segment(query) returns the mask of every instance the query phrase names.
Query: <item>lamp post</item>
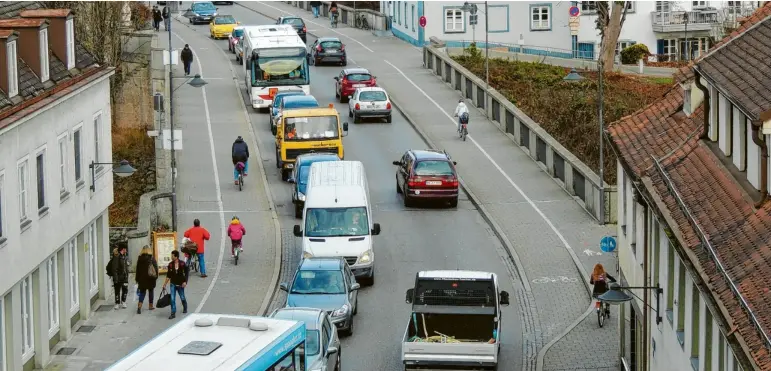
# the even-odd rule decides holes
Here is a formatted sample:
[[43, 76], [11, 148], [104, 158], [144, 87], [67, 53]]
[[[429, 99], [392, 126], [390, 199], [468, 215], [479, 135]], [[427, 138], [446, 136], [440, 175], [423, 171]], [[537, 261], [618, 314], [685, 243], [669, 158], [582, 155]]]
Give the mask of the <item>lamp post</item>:
[[652, 308], [646, 301], [644, 305], [652, 309], [656, 312], [656, 323], [658, 324], [662, 322], [662, 317], [660, 314], [660, 296], [663, 292], [663, 289], [658, 284], [655, 286], [627, 287], [621, 286], [615, 283], [611, 283], [609, 286], [609, 290], [598, 296], [599, 300], [613, 305], [616, 304], [620, 304], [632, 300], [633, 297], [640, 298], [630, 291], [631, 296], [624, 292], [623, 290], [632, 290], [636, 289], [647, 290], [654, 290], [656, 297], [656, 308]]
[[92, 183], [90, 187], [91, 191], [95, 191], [96, 171], [96, 167], [102, 165], [118, 166], [113, 169], [114, 174], [120, 177], [127, 177], [132, 175], [137, 169], [133, 168], [127, 160], [123, 160], [118, 163], [98, 163], [93, 161], [89, 164], [89, 168], [91, 172], [92, 178]]

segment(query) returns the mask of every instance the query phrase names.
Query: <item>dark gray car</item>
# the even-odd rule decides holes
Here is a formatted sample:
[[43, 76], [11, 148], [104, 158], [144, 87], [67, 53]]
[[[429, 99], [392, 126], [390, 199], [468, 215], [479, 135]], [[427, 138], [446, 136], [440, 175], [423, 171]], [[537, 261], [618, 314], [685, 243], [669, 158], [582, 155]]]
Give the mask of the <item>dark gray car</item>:
[[316, 308], [326, 311], [331, 318], [332, 322], [339, 331], [347, 335], [351, 335], [353, 331], [354, 316], [357, 311], [358, 290], [361, 286], [356, 282], [355, 277], [345, 260], [341, 257], [325, 257], [323, 258], [307, 258], [302, 260], [291, 283], [281, 283], [280, 288], [288, 293], [285, 307], [289, 308], [296, 307], [307, 307]]
[[324, 63], [329, 63], [338, 64], [343, 66], [347, 66], [347, 55], [344, 44], [337, 37], [323, 37], [316, 40], [311, 46], [308, 55], [310, 62], [316, 65], [320, 65]]
[[337, 371], [341, 370], [341, 358], [342, 353], [341, 344], [335, 327], [332, 323], [329, 316], [325, 311], [314, 308], [301, 308], [283, 308], [275, 310], [270, 317], [280, 319], [298, 321], [305, 323], [306, 329], [306, 340], [305, 353], [307, 357], [307, 370], [320, 371]]
[[297, 16], [283, 16], [278, 18], [276, 24], [280, 25], [285, 24], [291, 25], [296, 31], [298, 35], [302, 40], [303, 42], [307, 44], [307, 28], [302, 18]]

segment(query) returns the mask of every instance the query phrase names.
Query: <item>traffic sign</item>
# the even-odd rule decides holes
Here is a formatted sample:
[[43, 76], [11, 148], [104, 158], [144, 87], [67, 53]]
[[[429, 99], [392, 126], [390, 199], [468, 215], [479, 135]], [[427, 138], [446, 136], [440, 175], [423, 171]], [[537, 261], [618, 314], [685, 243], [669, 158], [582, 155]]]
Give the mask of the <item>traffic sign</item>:
[[608, 252], [606, 253], [612, 252], [616, 249], [617, 243], [614, 237], [610, 236], [606, 236], [602, 238], [600, 243], [600, 247], [603, 252]]
[[580, 15], [580, 10], [578, 6], [571, 6], [569, 9], [569, 15], [573, 17], [576, 17]]
[[577, 36], [579, 31], [580, 23], [580, 17], [576, 16], [573, 16], [569, 17], [569, 26], [571, 34], [571, 36]]
[[419, 21], [419, 23], [420, 27], [425, 28], [426, 24], [426, 17], [424, 16], [420, 16]]

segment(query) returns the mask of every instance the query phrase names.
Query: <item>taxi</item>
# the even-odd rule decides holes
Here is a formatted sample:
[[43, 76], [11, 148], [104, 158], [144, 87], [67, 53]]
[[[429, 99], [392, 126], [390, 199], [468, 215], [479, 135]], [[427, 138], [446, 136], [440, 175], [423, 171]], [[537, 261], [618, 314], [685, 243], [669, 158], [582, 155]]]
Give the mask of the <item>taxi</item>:
[[210, 30], [210, 37], [214, 39], [229, 38], [233, 32], [235, 27], [241, 23], [236, 21], [232, 15], [216, 15], [212, 20], [209, 26]]

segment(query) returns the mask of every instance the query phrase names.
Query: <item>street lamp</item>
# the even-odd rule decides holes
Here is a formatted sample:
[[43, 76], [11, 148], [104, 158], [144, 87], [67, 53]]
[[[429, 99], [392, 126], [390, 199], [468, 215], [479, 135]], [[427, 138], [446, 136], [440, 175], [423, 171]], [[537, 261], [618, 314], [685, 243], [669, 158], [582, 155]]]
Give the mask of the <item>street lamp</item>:
[[200, 74], [196, 74], [192, 80], [187, 83], [195, 88], [199, 88], [204, 86], [209, 83], [202, 79]]
[[621, 290], [631, 290], [635, 289], [654, 290], [656, 297], [656, 308], [652, 308], [647, 302], [643, 304], [656, 311], [656, 323], [658, 324], [662, 322], [662, 317], [660, 314], [660, 296], [663, 292], [663, 289], [657, 284], [654, 286], [632, 287], [623, 287], [614, 282], [609, 285], [609, 290], [598, 296], [598, 300], [611, 304], [620, 304], [632, 300], [632, 297], [640, 298], [630, 291], [629, 292], [630, 295]]
[[[489, 31], [488, 2], [484, 0], [485, 11], [484, 9], [485, 19], [485, 75], [486, 87], [489, 91]], [[467, 0], [461, 8], [465, 12], [476, 13], [477, 9], [476, 4], [478, 3], [469, 3]], [[487, 100], [485, 100], [485, 105], [487, 104]]]
[[92, 177], [92, 183], [90, 187], [91, 191], [95, 191], [96, 171], [96, 167], [103, 165], [118, 166], [113, 169], [114, 174], [120, 177], [127, 177], [132, 175], [137, 169], [133, 168], [127, 160], [123, 160], [118, 163], [98, 163], [92, 161], [89, 167]]

